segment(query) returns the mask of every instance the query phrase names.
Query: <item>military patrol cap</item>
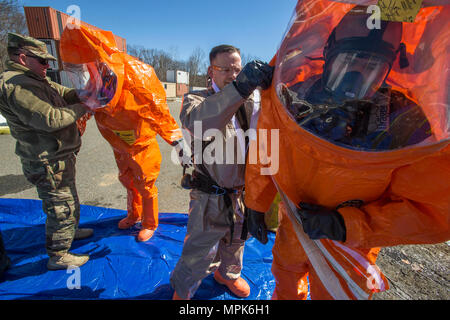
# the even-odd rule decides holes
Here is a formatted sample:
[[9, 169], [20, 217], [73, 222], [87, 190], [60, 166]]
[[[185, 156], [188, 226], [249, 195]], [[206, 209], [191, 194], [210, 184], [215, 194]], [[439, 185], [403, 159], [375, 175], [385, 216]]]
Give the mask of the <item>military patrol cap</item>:
[[31, 37], [14, 33], [8, 33], [8, 48], [13, 48], [22, 49], [27, 51], [41, 58], [51, 60], [58, 60], [48, 53], [46, 44], [43, 42]]

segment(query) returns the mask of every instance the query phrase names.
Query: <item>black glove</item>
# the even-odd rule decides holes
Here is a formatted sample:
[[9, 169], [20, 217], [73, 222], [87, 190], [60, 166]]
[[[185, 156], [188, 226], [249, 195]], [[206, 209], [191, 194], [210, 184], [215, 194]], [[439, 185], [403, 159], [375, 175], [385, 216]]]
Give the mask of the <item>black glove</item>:
[[233, 82], [237, 90], [243, 98], [247, 99], [258, 86], [259, 86], [264, 90], [270, 87], [272, 80], [273, 73], [274, 67], [271, 66], [263, 62], [255, 60], [246, 64], [245, 66], [239, 74], [234, 82]]
[[346, 229], [344, 219], [337, 211], [328, 209], [318, 205], [304, 203], [300, 203], [300, 209], [297, 209], [297, 213], [300, 217], [303, 225], [304, 230], [312, 240], [328, 239], [345, 242], [346, 238]]
[[268, 240], [267, 233], [267, 228], [265, 224], [264, 218], [265, 214], [248, 208], [247, 224], [248, 232], [260, 242], [263, 244], [267, 244]]

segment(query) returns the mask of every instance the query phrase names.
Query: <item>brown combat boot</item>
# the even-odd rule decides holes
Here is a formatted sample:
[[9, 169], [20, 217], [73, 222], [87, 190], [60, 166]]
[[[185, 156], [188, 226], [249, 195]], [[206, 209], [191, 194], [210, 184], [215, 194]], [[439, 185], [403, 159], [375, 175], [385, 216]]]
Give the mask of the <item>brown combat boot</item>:
[[48, 270], [62, 270], [66, 269], [70, 267], [79, 267], [85, 264], [89, 259], [89, 255], [80, 255], [68, 252], [63, 254], [50, 256], [47, 266]]
[[223, 276], [217, 270], [214, 274], [214, 279], [220, 284], [227, 286], [230, 291], [237, 296], [241, 298], [247, 298], [250, 294], [250, 288], [247, 282], [241, 277], [235, 280], [228, 280], [222, 277]]
[[78, 228], [75, 233], [74, 240], [80, 240], [85, 239], [90, 237], [94, 234], [94, 230], [90, 228]]

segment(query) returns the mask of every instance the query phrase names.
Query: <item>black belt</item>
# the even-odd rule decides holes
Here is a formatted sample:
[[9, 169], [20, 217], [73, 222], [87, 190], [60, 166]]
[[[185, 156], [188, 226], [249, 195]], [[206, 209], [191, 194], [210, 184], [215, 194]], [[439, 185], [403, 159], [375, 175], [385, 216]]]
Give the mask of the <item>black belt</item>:
[[199, 171], [194, 171], [192, 175], [192, 179], [191, 184], [193, 188], [206, 193], [221, 196], [225, 197], [224, 198], [225, 205], [228, 211], [226, 216], [227, 222], [230, 226], [230, 247], [232, 244], [234, 233], [234, 212], [232, 204], [232, 200], [229, 194], [235, 194], [239, 193], [239, 190], [226, 188], [220, 186], [211, 178], [205, 175], [198, 172]]
[[209, 194], [219, 195], [220, 196], [228, 194], [237, 194], [240, 190], [225, 188], [220, 186], [211, 178], [195, 170], [192, 175], [192, 180], [191, 184], [193, 188]]

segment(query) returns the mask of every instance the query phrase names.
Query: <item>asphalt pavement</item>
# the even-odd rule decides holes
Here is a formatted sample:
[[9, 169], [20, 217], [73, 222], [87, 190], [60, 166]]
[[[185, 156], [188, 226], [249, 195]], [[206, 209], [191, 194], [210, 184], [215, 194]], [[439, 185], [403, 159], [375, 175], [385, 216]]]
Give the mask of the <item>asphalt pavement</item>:
[[[127, 197], [126, 190], [118, 180], [118, 171], [111, 146], [101, 135], [96, 125], [95, 118], [88, 121], [86, 131], [82, 138], [82, 146], [77, 158], [77, 168], [76, 183], [81, 204], [125, 210], [127, 209]], [[189, 191], [182, 189], [180, 185], [182, 174], [182, 167], [171, 162], [171, 153], [173, 148], [158, 136], [158, 141], [162, 156], [161, 170], [156, 184], [159, 196], [159, 211], [171, 213], [187, 213], [189, 201]], [[23, 199], [34, 199], [39, 200], [35, 187], [26, 180], [23, 174], [19, 158], [15, 153], [15, 139], [7, 135], [0, 135], [0, 198]], [[181, 101], [168, 102], [171, 114], [179, 125], [179, 114], [181, 106]]]

